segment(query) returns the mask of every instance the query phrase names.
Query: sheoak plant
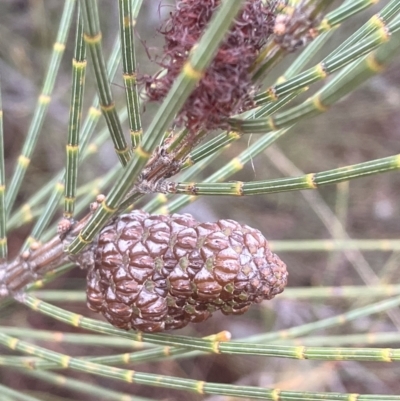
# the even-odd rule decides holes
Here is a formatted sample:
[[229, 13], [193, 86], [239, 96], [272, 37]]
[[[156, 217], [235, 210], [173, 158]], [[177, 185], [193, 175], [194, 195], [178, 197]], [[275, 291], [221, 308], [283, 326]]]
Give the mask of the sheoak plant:
[[[101, 354], [68, 351], [68, 333], [62, 334], [63, 349], [35, 344], [33, 340], [55, 341], [56, 333], [6, 325], [0, 326], [0, 366], [58, 387], [56, 394], [70, 397], [70, 392], [84, 392], [86, 397], [124, 400], [146, 395], [160, 400], [156, 392], [146, 394], [142, 386], [162, 387], [178, 397], [187, 397], [180, 391], [189, 391], [201, 400], [208, 395], [276, 400], [400, 400], [400, 388], [390, 387], [394, 395], [354, 393], [346, 388], [299, 391], [272, 386], [221, 383], [205, 373], [200, 379], [154, 372], [167, 356], [178, 366], [186, 359], [209, 353], [329, 361], [399, 362], [400, 350], [393, 348], [355, 348], [368, 342], [366, 334], [351, 341], [347, 335], [333, 337], [327, 330], [320, 339], [306, 337], [316, 329], [328, 330], [363, 317], [372, 320], [373, 313], [387, 313], [387, 324], [399, 328], [400, 286], [386, 286], [360, 256], [361, 243], [352, 243], [340, 223], [342, 240], [331, 243], [346, 254], [365, 284], [359, 288], [349, 286], [285, 289], [295, 268], [280, 259], [279, 247], [267, 241], [261, 231], [236, 220], [199, 221], [179, 209], [203, 196], [247, 196], [311, 189], [400, 169], [400, 156], [396, 154], [320, 172], [252, 181], [233, 181], [229, 178], [262, 153], [280, 154], [273, 144], [281, 137], [290, 135], [300, 121], [319, 115], [383, 69], [400, 49], [400, 0], [389, 1], [377, 6], [377, 11], [323, 58], [319, 53], [341, 23], [363, 15], [376, 0], [331, 1], [327, 0], [175, 0], [157, 29], [165, 44], [151, 60], [158, 67], [154, 75], [142, 72], [136, 58], [140, 36], [135, 27], [140, 11], [159, 0], [118, 0], [119, 24], [114, 24], [118, 39], [107, 61], [101, 30], [102, 3], [95, 0], [65, 0], [49, 65], [26, 138], [10, 178], [6, 180], [3, 124], [0, 120], [0, 295], [2, 311], [12, 310], [16, 302], [30, 309], [32, 314], [41, 314], [79, 329], [77, 335], [81, 344], [120, 347], [135, 341], [153, 346], [149, 349]], [[382, 300], [356, 303], [345, 312], [281, 330], [268, 330], [233, 341], [228, 330], [204, 337], [167, 331], [212, 321], [211, 316], [221, 313], [239, 322], [252, 305], [276, 297], [356, 297], [393, 295]], [[71, 90], [65, 168], [54, 175], [54, 179], [35, 191], [27, 204], [33, 213], [25, 220], [27, 206], [17, 201], [50, 104], [63, 53], [70, 46], [73, 51]], [[118, 163], [95, 181], [77, 185], [81, 165], [100, 145], [111, 140]], [[86, 273], [86, 290], [38, 290], [78, 265]], [[218, 158], [225, 158], [225, 149], [257, 133], [254, 142], [205, 179], [200, 173]], [[30, 222], [33, 228], [15, 258], [8, 258], [8, 232]], [[7, 399], [35, 400], [47, 398], [15, 387], [6, 379], [0, 386]], [[121, 62], [125, 106], [117, 111], [111, 84]], [[68, 369], [115, 380], [112, 388], [93, 378], [89, 383], [59, 371]], [[90, 75], [98, 93], [88, 111], [84, 108], [86, 75]], [[77, 302], [86, 301], [87, 310], [78, 315], [65, 305], [55, 306], [65, 295]], [[395, 341], [383, 331], [376, 336], [376, 344]], [[151, 373], [130, 368], [139, 362], [153, 366]], [[142, 128], [142, 118], [157, 103], [157, 110]], [[74, 44], [68, 40], [71, 25], [75, 26]], [[105, 130], [96, 134], [96, 124], [104, 120]], [[393, 252], [398, 245], [395, 240], [384, 242]], [[326, 210], [320, 214], [327, 227], [330, 214]], [[299, 249], [304, 250], [305, 244], [285, 244]], [[300, 336], [300, 346], [289, 341]], [[357, 252], [350, 254], [347, 247], [353, 246]], [[387, 271], [396, 264], [388, 260]]]

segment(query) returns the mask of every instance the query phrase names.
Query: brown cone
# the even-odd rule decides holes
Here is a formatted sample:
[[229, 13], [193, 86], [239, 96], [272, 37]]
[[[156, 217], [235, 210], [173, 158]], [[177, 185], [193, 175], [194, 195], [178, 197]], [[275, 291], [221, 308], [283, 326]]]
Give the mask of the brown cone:
[[189, 214], [165, 216], [161, 215], [150, 215], [143, 211], [135, 210], [118, 218], [101, 232], [95, 257], [95, 265], [89, 270], [87, 278], [87, 304], [90, 309], [103, 314], [110, 323], [120, 328], [152, 332], [182, 328], [190, 322], [202, 322], [209, 318], [215, 310], [220, 310], [225, 314], [243, 314], [254, 303], [269, 299], [282, 292], [287, 282], [286, 265], [269, 248], [268, 243], [260, 231], [231, 220], [220, 220], [215, 223], [199, 223]]

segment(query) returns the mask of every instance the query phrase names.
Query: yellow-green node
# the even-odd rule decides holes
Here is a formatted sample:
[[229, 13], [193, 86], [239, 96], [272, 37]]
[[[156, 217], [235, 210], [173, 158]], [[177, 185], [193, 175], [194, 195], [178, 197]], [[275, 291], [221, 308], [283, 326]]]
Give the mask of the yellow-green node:
[[33, 310], [38, 311], [40, 307], [40, 305], [42, 302], [41, 300], [36, 298], [36, 299], [33, 300], [31, 307]]
[[88, 153], [92, 154], [97, 152], [98, 150], [98, 146], [96, 144], [92, 143], [90, 144], [89, 145], [87, 149]]
[[229, 164], [232, 168], [234, 171], [232, 172], [236, 172], [242, 170], [244, 166], [240, 159], [237, 157], [233, 158]]
[[274, 101], [278, 100], [278, 95], [277, 95], [275, 86], [267, 89], [266, 93], [267, 95], [269, 100]]
[[34, 237], [30, 236], [29, 236], [26, 241], [28, 245], [31, 245], [32, 243], [37, 241]]
[[90, 106], [89, 113], [90, 117], [95, 117], [97, 118], [101, 116], [101, 112], [99, 108], [96, 108], [92, 106], [91, 108]]
[[134, 151], [137, 155], [138, 157], [146, 159], [150, 158], [151, 154], [151, 153], [146, 151], [141, 147], [143, 146], [137, 146]]
[[391, 33], [388, 27], [387, 26], [383, 26], [382, 28], [378, 30], [380, 38], [381, 38], [383, 44], [384, 41], [385, 42], [389, 41], [391, 34]]
[[391, 362], [393, 361], [392, 356], [392, 350], [389, 348], [385, 349], [383, 349], [381, 355], [382, 361], [387, 362]]
[[75, 59], [74, 58], [72, 64], [74, 68], [78, 69], [82, 69], [86, 68], [87, 62], [86, 60], [80, 61], [78, 61]]
[[349, 396], [348, 401], [357, 401], [359, 397], [359, 394], [355, 393], [351, 393], [353, 394], [349, 394]]
[[167, 206], [163, 206], [158, 209], [158, 213], [164, 215], [168, 215], [169, 213], [170, 212], [168, 207]]
[[27, 157], [23, 155], [20, 155], [18, 159], [18, 163], [21, 167], [26, 168], [29, 166], [30, 162], [30, 158]]
[[78, 235], [78, 239], [81, 243], [86, 244], [86, 245], [91, 243], [93, 241], [89, 239], [85, 239], [81, 233]]
[[268, 128], [272, 130], [273, 131], [279, 130], [278, 129], [278, 128], [276, 124], [275, 123], [275, 119], [273, 117], [269, 117], [267, 121]]
[[71, 357], [70, 357], [66, 355], [62, 357], [61, 360], [60, 364], [65, 368], [68, 368], [70, 363]]
[[395, 156], [395, 168], [400, 168], [400, 154], [399, 154]]
[[369, 23], [373, 26], [371, 27], [379, 28], [383, 28], [385, 25], [385, 21], [383, 20], [382, 19], [379, 14], [374, 14], [369, 21]]
[[65, 44], [60, 42], [55, 42], [53, 46], [53, 50], [56, 52], [63, 52], [65, 49]]
[[4, 117], [3, 116], [3, 110], [0, 110], [0, 118]]
[[307, 174], [305, 178], [306, 178], [306, 181], [308, 188], [315, 189], [317, 188], [317, 185], [315, 181], [315, 174], [313, 173], [309, 173], [311, 174]]
[[100, 191], [99, 187], [98, 186], [94, 186], [96, 187], [92, 188], [90, 192], [95, 196], [99, 195]]
[[128, 364], [130, 360], [130, 355], [132, 354], [128, 353], [126, 353], [122, 355], [122, 361], [125, 363], [123, 364]]
[[237, 140], [241, 138], [241, 136], [239, 132], [235, 131], [230, 131], [227, 136], [231, 139], [233, 140]]
[[281, 76], [276, 80], [276, 84], [280, 84], [287, 81], [286, 77], [283, 75]]
[[192, 80], [199, 81], [203, 76], [204, 72], [202, 71], [196, 70], [192, 65], [190, 61], [189, 61], [187, 62], [186, 62], [182, 70], [184, 75], [185, 75]]
[[129, 370], [126, 372], [125, 373], [124, 377], [126, 382], [131, 383], [132, 383], [136, 380], [134, 378], [135, 374], [135, 371], [133, 370]]
[[221, 353], [220, 349], [219, 345], [220, 347], [220, 341], [216, 341], [212, 343], [212, 351], [217, 354], [220, 354]]
[[67, 144], [66, 147], [67, 152], [76, 153], [79, 151], [79, 145], [75, 145]]
[[184, 163], [182, 167], [182, 169], [185, 169], [194, 165], [194, 162], [190, 155], [189, 155], [185, 162]]
[[79, 327], [82, 319], [83, 319], [83, 316], [78, 314], [73, 314], [71, 321], [71, 324], [76, 327]]
[[280, 391], [281, 393], [280, 389], [273, 389], [271, 393], [271, 397], [273, 401], [279, 401], [280, 399]]
[[115, 103], [113, 102], [107, 105], [101, 105], [100, 107], [103, 112], [109, 112], [114, 110], [115, 108]]
[[59, 182], [57, 182], [55, 186], [55, 190], [58, 192], [63, 192], [65, 187], [64, 184], [63, 184]]
[[243, 189], [244, 183], [240, 181], [237, 181], [234, 188], [234, 195], [241, 196], [243, 196]]
[[204, 394], [204, 392], [205, 382], [203, 381], [197, 381], [196, 386], [195, 388], [197, 393], [200, 394]]
[[166, 203], [168, 201], [168, 197], [164, 194], [158, 194], [156, 197], [157, 201], [161, 203]]
[[6, 188], [5, 185], [0, 185], [0, 193], [4, 193]]
[[126, 147], [122, 149], [114, 148], [116, 153], [122, 155], [123, 155], [129, 152], [130, 151], [129, 147]]
[[328, 107], [323, 104], [321, 98], [322, 97], [318, 94], [311, 98], [311, 100], [313, 104], [318, 111], [324, 112], [328, 110]]
[[135, 137], [139, 137], [142, 136], [143, 132], [143, 130], [141, 129], [139, 130], [130, 130], [131, 136]]
[[123, 74], [123, 78], [125, 82], [133, 81], [133, 83], [136, 83], [137, 77], [137, 73], [135, 72], [131, 72], [133, 73], [125, 73]]
[[328, 74], [324, 65], [325, 64], [321, 62], [315, 67], [315, 71], [316, 71], [318, 77], [322, 79], [327, 77], [328, 75]]
[[88, 45], [96, 44], [102, 41], [102, 35], [103, 34], [99, 33], [93, 36], [89, 35], [85, 33], [83, 36], [85, 41]]
[[167, 357], [168, 356], [170, 356], [171, 347], [170, 346], [167, 346], [163, 347], [163, 352], [162, 350], [163, 355]]
[[331, 29], [332, 27], [332, 26], [327, 18], [324, 18], [321, 22], [319, 26], [318, 25], [317, 30], [319, 33], [327, 31]]
[[7, 237], [4, 237], [0, 238], [0, 246], [3, 246], [7, 244]]
[[123, 27], [126, 28], [130, 26], [131, 24], [131, 20], [130, 15], [126, 15], [125, 17], [124, 15], [123, 22]]
[[51, 100], [51, 96], [49, 96], [45, 94], [41, 94], [38, 99], [38, 103], [42, 104], [43, 105], [49, 104]]
[[38, 280], [34, 282], [34, 286], [37, 290], [37, 288], [42, 288], [44, 285], [45, 284], [43, 280]]
[[108, 214], [112, 214], [116, 212], [118, 209], [119, 208], [114, 208], [106, 204], [106, 200], [104, 200], [101, 204], [102, 209]]
[[11, 338], [8, 342], [8, 346], [13, 350], [15, 350], [17, 346], [18, 342], [19, 344], [19, 339], [15, 338]]

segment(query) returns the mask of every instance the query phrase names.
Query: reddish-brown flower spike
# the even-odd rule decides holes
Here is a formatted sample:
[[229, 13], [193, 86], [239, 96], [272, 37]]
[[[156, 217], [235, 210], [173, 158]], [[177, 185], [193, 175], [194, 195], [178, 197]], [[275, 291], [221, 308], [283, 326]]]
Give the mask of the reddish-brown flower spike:
[[103, 314], [110, 323], [120, 328], [152, 332], [182, 328], [190, 322], [201, 322], [207, 320], [215, 311], [220, 310], [225, 314], [243, 314], [251, 304], [270, 299], [282, 292], [287, 282], [286, 265], [272, 252], [260, 231], [231, 220], [221, 220], [215, 223], [199, 223], [189, 214], [165, 216], [149, 214], [143, 211], [136, 210], [119, 217], [101, 232], [95, 254], [95, 264], [88, 270], [87, 285], [87, 302], [90, 309]]
[[[186, 126], [192, 132], [196, 132], [201, 129], [209, 130], [230, 127], [226, 124], [227, 118], [244, 110], [252, 105], [251, 96], [255, 89], [251, 79], [250, 67], [256, 59], [259, 51], [273, 31], [275, 24], [275, 17], [274, 10], [276, 1], [247, 0], [243, 9], [236, 18], [230, 31], [217, 52], [213, 61], [178, 115], [175, 122], [179, 126]], [[182, 68], [192, 48], [198, 41], [216, 9], [220, 5], [220, 0], [177, 0], [175, 9], [159, 32], [166, 38], [162, 56], [157, 63], [167, 71], [161, 75], [142, 78], [149, 100], [158, 101], [165, 97]]]

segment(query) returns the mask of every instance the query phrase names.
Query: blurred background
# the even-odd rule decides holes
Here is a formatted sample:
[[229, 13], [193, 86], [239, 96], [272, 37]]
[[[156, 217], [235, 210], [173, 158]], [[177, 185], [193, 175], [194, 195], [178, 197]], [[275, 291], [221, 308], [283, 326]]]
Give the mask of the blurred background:
[[[348, 236], [355, 239], [400, 239], [400, 176], [398, 171], [360, 179], [310, 192], [295, 192], [247, 197], [204, 197], [182, 210], [191, 213], [200, 221], [212, 221], [224, 218], [230, 218], [260, 229], [270, 241], [332, 239], [332, 230], [340, 235], [340, 230], [334, 225], [337, 217], [344, 225]], [[320, 116], [299, 123], [272, 147], [258, 157], [232, 178], [244, 181], [259, 180], [322, 171], [400, 153], [400, 57], [397, 57], [382, 74], [375, 77]], [[296, 361], [273, 358], [233, 357], [217, 355], [138, 365], [137, 370], [217, 382], [274, 387], [304, 391], [327, 391], [394, 394], [400, 394], [400, 366], [395, 364], [344, 362]], [[63, 3], [46, 0], [2, 0], [0, 4], [0, 69], [4, 114], [6, 161], [6, 177], [11, 176], [28, 128], [43, 81], [57, 31]], [[192, 325], [176, 334], [202, 336], [229, 329], [235, 339], [274, 330], [278, 330], [336, 315], [364, 303], [333, 297], [320, 301], [291, 299], [283, 294], [276, 299], [254, 307], [245, 315], [236, 318], [219, 315], [200, 325]], [[365, 285], [354, 267], [354, 263], [369, 267], [386, 283], [398, 284], [400, 253], [386, 251], [352, 252], [353, 265], [342, 251], [317, 251], [279, 252], [280, 257], [287, 263], [290, 274], [289, 287]], [[71, 65], [75, 29], [73, 25], [69, 38], [49, 110], [36, 151], [18, 198], [17, 206], [22, 205], [64, 166], [71, 79]], [[173, 1], [145, 0], [137, 24], [137, 49], [139, 73], [154, 73], [158, 67], [148, 56], [154, 58], [162, 51], [163, 41], [156, 31], [170, 11]], [[79, 331], [17, 305], [0, 311], [2, 325], [61, 331]], [[0, 382], [21, 389], [25, 388], [44, 399], [59, 400], [76, 399], [74, 394], [1, 367]], [[314, 333], [320, 335], [391, 331], [397, 330], [392, 321], [384, 313], [339, 327]], [[123, 391], [160, 400], [199, 400], [207, 397], [120, 383], [101, 378], [101, 384]], [[107, 172], [117, 161], [110, 143], [100, 149], [98, 156], [89, 158], [80, 169], [79, 184]], [[104, 46], [107, 56], [118, 32], [117, 2], [103, 1], [99, 3]], [[316, 62], [331, 51], [387, 2], [381, 1], [378, 6], [372, 7], [344, 24], [320, 53]], [[253, 135], [234, 144], [201, 174], [205, 178], [250, 145], [257, 137]], [[48, 348], [74, 355], [102, 355], [123, 352], [110, 348], [87, 348], [82, 346], [51, 343]], [[51, 284], [50, 289], [85, 289], [84, 272], [76, 269]], [[27, 225], [9, 234], [9, 247], [12, 257], [17, 254], [31, 227]], [[125, 97], [121, 70], [111, 84], [119, 108], [123, 106]], [[95, 94], [89, 56], [85, 93], [85, 113]], [[158, 105], [146, 104], [143, 108], [143, 127], [148, 126]], [[63, 306], [89, 317], [102, 319], [87, 310], [84, 302]], [[96, 377], [68, 371], [67, 375], [91, 382], [98, 381]], [[97, 132], [105, 125], [101, 119]], [[306, 95], [317, 89], [317, 84]]]

